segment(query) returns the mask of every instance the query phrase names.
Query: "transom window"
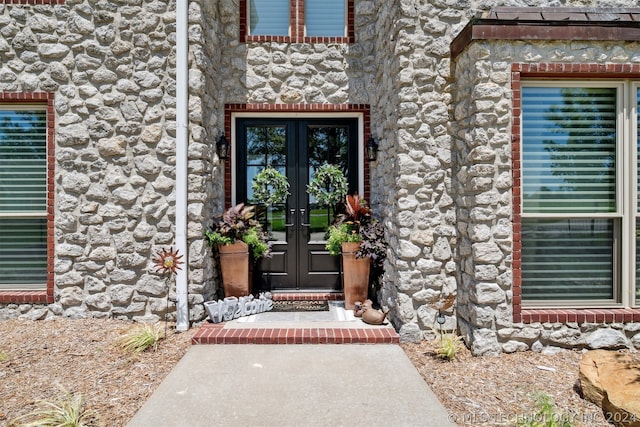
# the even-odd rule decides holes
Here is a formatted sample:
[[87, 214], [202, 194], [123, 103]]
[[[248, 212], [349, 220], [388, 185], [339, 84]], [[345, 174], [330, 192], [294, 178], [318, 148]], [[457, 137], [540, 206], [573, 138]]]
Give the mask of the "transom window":
[[23, 105], [0, 105], [0, 290], [24, 290], [45, 288], [47, 279], [47, 131], [46, 106], [21, 104]]
[[353, 38], [353, 0], [241, 0], [241, 41], [269, 41], [274, 40], [281, 41], [304, 42], [318, 41], [351, 42]]
[[640, 235], [638, 196], [639, 183], [638, 178], [638, 84], [630, 81], [557, 82], [541, 81], [523, 81], [521, 93], [522, 121], [522, 204], [522, 306], [534, 307], [551, 306], [586, 307], [605, 306], [635, 306], [640, 300], [640, 286], [637, 281], [640, 257], [636, 254], [637, 240]]

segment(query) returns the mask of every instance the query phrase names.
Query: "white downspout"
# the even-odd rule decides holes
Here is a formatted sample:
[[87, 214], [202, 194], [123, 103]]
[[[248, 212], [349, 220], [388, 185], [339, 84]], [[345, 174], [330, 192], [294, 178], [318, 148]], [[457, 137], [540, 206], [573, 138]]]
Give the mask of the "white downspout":
[[189, 257], [187, 243], [187, 204], [188, 190], [187, 186], [188, 164], [188, 36], [188, 0], [176, 0], [176, 143], [175, 222], [176, 246], [180, 254], [184, 256], [185, 263], [182, 270], [176, 274], [177, 315], [176, 326], [177, 331], [185, 331], [189, 329], [188, 285]]

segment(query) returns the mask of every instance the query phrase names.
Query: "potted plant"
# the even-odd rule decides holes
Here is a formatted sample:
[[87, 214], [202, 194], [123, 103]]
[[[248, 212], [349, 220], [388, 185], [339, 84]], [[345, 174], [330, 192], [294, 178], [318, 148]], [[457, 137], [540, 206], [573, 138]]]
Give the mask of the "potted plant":
[[209, 243], [218, 254], [222, 276], [225, 297], [240, 297], [249, 295], [252, 291], [251, 286], [252, 280], [251, 276], [253, 264], [258, 260], [270, 255], [270, 247], [268, 241], [268, 235], [264, 232], [260, 223], [254, 219], [255, 211], [253, 206], [245, 206], [243, 202], [228, 209], [217, 222], [212, 229], [206, 232]]
[[338, 215], [333, 225], [329, 228], [328, 232], [326, 248], [332, 256], [342, 254], [343, 268], [343, 285], [345, 297], [345, 309], [354, 309], [354, 302], [368, 300], [368, 293], [370, 277], [377, 278], [381, 272], [386, 254], [386, 245], [383, 228], [379, 221], [372, 217], [372, 213], [365, 200], [355, 194], [346, 196], [345, 213]]

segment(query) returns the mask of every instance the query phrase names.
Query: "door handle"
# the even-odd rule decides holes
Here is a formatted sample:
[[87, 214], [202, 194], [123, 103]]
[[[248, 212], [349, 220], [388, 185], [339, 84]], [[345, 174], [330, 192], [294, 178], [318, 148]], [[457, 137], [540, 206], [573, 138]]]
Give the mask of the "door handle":
[[304, 227], [308, 227], [312, 225], [309, 223], [305, 223], [305, 217], [306, 209], [300, 209], [300, 225]]
[[287, 227], [293, 227], [295, 224], [295, 209], [290, 209], [289, 214], [287, 219], [291, 221], [290, 223], [285, 223], [284, 226]]

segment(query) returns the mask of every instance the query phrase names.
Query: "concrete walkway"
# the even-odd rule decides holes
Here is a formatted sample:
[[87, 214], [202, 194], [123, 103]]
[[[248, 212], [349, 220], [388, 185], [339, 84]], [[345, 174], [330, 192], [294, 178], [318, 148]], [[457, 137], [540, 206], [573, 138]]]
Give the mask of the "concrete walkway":
[[400, 347], [392, 344], [302, 344], [288, 345], [246, 344], [242, 345], [193, 345], [172, 371], [129, 423], [127, 427], [272, 426], [347, 426], [352, 427], [397, 426], [452, 426], [444, 409]]

